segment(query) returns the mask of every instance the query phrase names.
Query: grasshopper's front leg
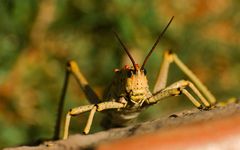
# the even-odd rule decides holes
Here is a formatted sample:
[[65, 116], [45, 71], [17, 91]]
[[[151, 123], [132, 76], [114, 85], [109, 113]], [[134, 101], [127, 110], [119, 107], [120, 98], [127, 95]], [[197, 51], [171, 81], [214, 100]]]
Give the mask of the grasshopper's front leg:
[[200, 100], [204, 105], [206, 107], [210, 107], [210, 104], [203, 96], [195, 86], [194, 84], [189, 81], [183, 80], [179, 80], [181, 81], [176, 82], [169, 86], [155, 93], [154, 93], [152, 97], [148, 98], [146, 102], [149, 104], [156, 103], [164, 98], [172, 96], [177, 96], [181, 94], [183, 94], [188, 97], [188, 98], [197, 108], [201, 109], [203, 108], [201, 104], [202, 103], [199, 103], [197, 99], [195, 99], [192, 95], [186, 88], [188, 87], [197, 95]]
[[58, 139], [60, 138], [61, 124], [62, 115], [63, 113], [64, 101], [66, 93], [69, 80], [70, 74], [72, 74], [75, 78], [79, 84], [85, 95], [90, 102], [90, 103], [95, 104], [99, 103], [99, 99], [97, 95], [89, 85], [86, 79], [81, 72], [76, 62], [74, 61], [69, 61], [66, 66], [66, 73], [63, 87], [59, 103], [58, 108], [57, 120], [56, 121], [54, 135], [53, 139], [57, 140]]
[[[216, 103], [216, 99], [215, 98], [212, 94], [207, 88], [192, 72], [177, 56], [177, 55], [169, 51], [165, 51], [164, 56], [164, 57], [159, 74], [157, 80], [156, 84], [155, 84], [153, 93], [157, 93], [156, 92], [161, 90], [165, 88], [166, 86], [168, 73], [170, 64], [173, 62], [175, 62], [178, 67], [188, 76], [201, 92], [204, 94], [211, 104], [215, 104]], [[195, 89], [194, 92], [196, 91]]]
[[94, 104], [82, 106], [71, 109], [69, 111], [66, 116], [65, 122], [64, 131], [63, 139], [67, 139], [68, 135], [69, 128], [71, 117], [72, 116], [76, 116], [80, 114], [85, 112], [90, 111], [89, 117], [87, 123], [83, 132], [84, 134], [88, 134], [90, 130], [91, 125], [93, 120], [94, 115], [96, 111], [102, 111], [108, 109], [120, 109], [125, 107], [127, 105], [122, 103], [111, 101], [107, 102], [103, 102], [98, 104]]

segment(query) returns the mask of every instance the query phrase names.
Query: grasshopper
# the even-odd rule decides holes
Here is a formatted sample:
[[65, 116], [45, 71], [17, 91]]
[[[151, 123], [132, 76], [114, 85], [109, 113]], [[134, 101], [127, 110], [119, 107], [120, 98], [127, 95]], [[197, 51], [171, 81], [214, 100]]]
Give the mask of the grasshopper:
[[[104, 127], [108, 128], [125, 126], [132, 122], [139, 114], [144, 109], [156, 103], [165, 98], [172, 96], [185, 95], [193, 104], [195, 106], [200, 109], [207, 108], [216, 103], [216, 99], [206, 87], [178, 57], [176, 54], [168, 50], [164, 52], [164, 56], [153, 92], [150, 92], [144, 66], [165, 32], [171, 23], [174, 17], [172, 17], [157, 39], [141, 66], [136, 64], [127, 47], [123, 43], [116, 32], [114, 32], [117, 39], [132, 62], [132, 66], [127, 65], [120, 69], [115, 70], [115, 74], [112, 82], [106, 89], [101, 100], [89, 85], [85, 77], [84, 77], [75, 61], [70, 61], [67, 63], [65, 80], [58, 110], [58, 118], [56, 124], [54, 138], [57, 139], [60, 137], [61, 123], [62, 112], [64, 103], [64, 99], [68, 83], [69, 75], [72, 74], [76, 79], [88, 100], [91, 104], [70, 109], [66, 114], [63, 132], [63, 139], [67, 139], [71, 117], [79, 115], [85, 112], [90, 112], [83, 134], [88, 134], [90, 130], [94, 115], [97, 112], [103, 112], [106, 114], [103, 122]], [[180, 80], [166, 87], [169, 67], [171, 63], [175, 63], [189, 78], [191, 80]], [[188, 91], [191, 90], [198, 99], [198, 100]]]

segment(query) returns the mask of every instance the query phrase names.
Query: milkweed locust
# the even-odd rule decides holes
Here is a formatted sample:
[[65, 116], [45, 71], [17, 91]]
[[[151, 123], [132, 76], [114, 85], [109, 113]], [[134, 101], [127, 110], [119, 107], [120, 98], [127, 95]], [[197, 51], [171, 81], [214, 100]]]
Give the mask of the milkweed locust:
[[[193, 104], [195, 106], [200, 109], [208, 108], [216, 103], [216, 99], [206, 87], [178, 57], [176, 54], [168, 50], [164, 52], [164, 56], [154, 88], [152, 92], [149, 89], [148, 81], [147, 79], [145, 65], [154, 50], [174, 18], [172, 17], [157, 39], [141, 66], [139, 66], [131, 55], [127, 47], [125, 46], [116, 32], [114, 32], [117, 39], [132, 62], [132, 65], [126, 65], [121, 69], [116, 69], [115, 72], [114, 77], [111, 83], [106, 89], [101, 100], [89, 85], [86, 79], [83, 75], [75, 61], [70, 61], [67, 63], [65, 80], [58, 110], [58, 118], [56, 123], [54, 139], [60, 138], [62, 113], [66, 91], [70, 74], [74, 76], [76, 80], [79, 84], [86, 97], [91, 104], [77, 107], [71, 109], [67, 112], [63, 129], [63, 139], [67, 139], [71, 117], [79, 115], [85, 112], [90, 112], [83, 134], [88, 134], [90, 130], [94, 115], [97, 112], [101, 112], [105, 113], [105, 117], [103, 120], [103, 125], [107, 128], [125, 126], [138, 116], [142, 110], [168, 97], [172, 96], [185, 95]], [[189, 80], [181, 80], [167, 86], [167, 80], [170, 63], [175, 63], [180, 69], [184, 73], [188, 76]], [[194, 92], [194, 96], [190, 94]]]

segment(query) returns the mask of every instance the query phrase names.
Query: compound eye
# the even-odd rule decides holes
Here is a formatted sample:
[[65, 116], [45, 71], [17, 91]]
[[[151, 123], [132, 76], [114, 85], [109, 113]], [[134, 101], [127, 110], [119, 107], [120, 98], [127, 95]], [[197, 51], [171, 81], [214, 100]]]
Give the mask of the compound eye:
[[132, 75], [132, 72], [130, 71], [131, 70], [127, 71], [127, 76], [129, 79]]
[[132, 73], [136, 75], [137, 70], [136, 72], [136, 70], [132, 70]]

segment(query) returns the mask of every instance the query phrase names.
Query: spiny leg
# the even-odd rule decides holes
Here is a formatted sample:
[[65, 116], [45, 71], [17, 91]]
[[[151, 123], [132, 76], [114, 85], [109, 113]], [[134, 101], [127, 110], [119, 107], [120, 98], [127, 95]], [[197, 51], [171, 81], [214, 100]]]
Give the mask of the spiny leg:
[[202, 91], [202, 92], [207, 98], [210, 102], [211, 104], [215, 104], [216, 103], [216, 99], [213, 95], [207, 88], [197, 77], [184, 63], [180, 60], [176, 54], [173, 54], [173, 59], [174, 61], [181, 70], [194, 82], [200, 91]]
[[87, 81], [83, 75], [80, 71], [80, 70], [76, 62], [74, 61], [69, 61], [67, 64], [66, 69], [66, 73], [64, 81], [63, 89], [62, 90], [60, 99], [58, 107], [58, 111], [57, 118], [55, 126], [54, 137], [52, 138], [56, 140], [60, 138], [61, 125], [62, 113], [63, 113], [64, 101], [67, 90], [68, 82], [69, 82], [69, 78], [70, 74], [74, 74], [73, 75], [79, 84], [84, 93], [89, 101], [94, 104], [98, 103], [99, 99], [95, 92], [93, 90], [89, 85]]
[[202, 107], [202, 105], [189, 93], [186, 89], [182, 89], [182, 91], [181, 92], [188, 97], [188, 98], [197, 108], [201, 109]]
[[188, 85], [199, 98], [206, 107], [210, 107], [211, 105], [204, 97], [192, 82], [188, 81], [187, 80], [188, 84], [187, 82]]
[[192, 72], [177, 56], [176, 54], [172, 53], [169, 51], [165, 51], [164, 56], [164, 57], [159, 74], [157, 80], [157, 81], [154, 87], [154, 92], [158, 91], [166, 87], [167, 78], [168, 74], [169, 67], [172, 62], [175, 62], [178, 67], [189, 77], [198, 88], [207, 98], [210, 102], [211, 104], [215, 104], [216, 103], [216, 99], [215, 98], [207, 88]]
[[89, 111], [94, 108], [95, 105], [93, 104], [91, 105], [87, 105], [74, 108], [69, 110], [66, 116], [64, 127], [64, 132], [63, 139], [66, 139], [68, 136], [69, 127], [71, 118], [71, 116], [75, 116], [85, 112]]
[[83, 132], [84, 134], [88, 134], [90, 130], [92, 123], [95, 112], [96, 112], [97, 108], [95, 105], [90, 112], [87, 122], [86, 126], [85, 127]]
[[54, 130], [53, 140], [57, 140], [59, 139], [61, 135], [60, 136], [61, 132], [60, 134], [61, 130], [61, 122], [63, 113], [64, 101], [66, 93], [68, 83], [70, 72], [68, 71], [66, 71], [64, 82], [64, 84], [62, 90], [61, 95], [58, 106], [57, 117]]
[[165, 98], [172, 96], [177, 96], [181, 94], [182, 93], [187, 96], [192, 103], [198, 108], [201, 109], [202, 107], [201, 103], [198, 102], [187, 90], [173, 87], [174, 88], [168, 88], [155, 93], [154, 95], [153, 93], [153, 96], [147, 99], [146, 102], [149, 105], [159, 102], [159, 101], [164, 99]]
[[[184, 89], [188, 87], [195, 93], [200, 100], [206, 107], [210, 107], [210, 104], [203, 96], [195, 86], [192, 82], [185, 80], [181, 80], [179, 81], [174, 83], [166, 88], [166, 89], [173, 88], [179, 88], [183, 90]], [[184, 94], [188, 97], [189, 94], [186, 92], [184, 93], [183, 91], [183, 95]]]
[[88, 134], [90, 130], [94, 115], [96, 111], [102, 111], [108, 109], [118, 109], [123, 108], [127, 105], [125, 104], [112, 101], [108, 101], [110, 102], [104, 102], [97, 104], [87, 105], [74, 108], [69, 110], [69, 111], [66, 116], [64, 128], [64, 132], [63, 139], [67, 139], [68, 135], [69, 128], [71, 117], [72, 116], [76, 116], [80, 114], [85, 112], [90, 111], [89, 117], [86, 125], [84, 131], [85, 134]]
[[164, 53], [163, 60], [161, 64], [160, 70], [158, 75], [157, 80], [154, 87], [153, 93], [157, 93], [156, 92], [161, 90], [165, 88], [167, 83], [167, 80], [169, 69], [170, 64], [173, 62], [172, 53], [171, 55], [170, 51], [165, 51]]
[[153, 94], [153, 96], [148, 99], [147, 102], [150, 103], [155, 103], [166, 97], [172, 96], [176, 96], [181, 94], [182, 93], [187, 96], [192, 103], [198, 108], [202, 108], [201, 104], [186, 90], [186, 87], [188, 87], [193, 90], [193, 92], [197, 95], [200, 100], [206, 107], [210, 107], [210, 103], [207, 101], [206, 100], [194, 85], [189, 81], [182, 80], [177, 82], [176, 82], [166, 88], [159, 91]]

